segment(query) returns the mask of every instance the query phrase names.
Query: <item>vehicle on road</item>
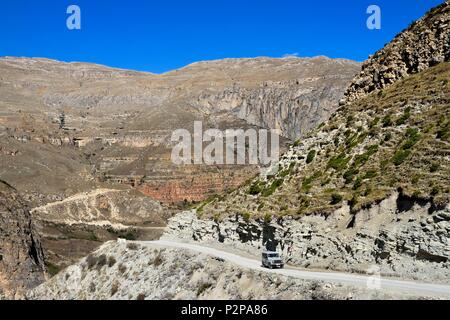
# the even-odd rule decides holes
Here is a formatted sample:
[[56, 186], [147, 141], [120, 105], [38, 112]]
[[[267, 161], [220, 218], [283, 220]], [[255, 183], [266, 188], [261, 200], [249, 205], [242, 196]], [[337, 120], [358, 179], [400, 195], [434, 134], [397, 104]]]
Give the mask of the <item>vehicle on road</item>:
[[284, 262], [282, 258], [278, 252], [268, 251], [264, 251], [262, 254], [262, 263], [263, 267], [271, 269], [278, 268], [280, 269], [284, 268]]

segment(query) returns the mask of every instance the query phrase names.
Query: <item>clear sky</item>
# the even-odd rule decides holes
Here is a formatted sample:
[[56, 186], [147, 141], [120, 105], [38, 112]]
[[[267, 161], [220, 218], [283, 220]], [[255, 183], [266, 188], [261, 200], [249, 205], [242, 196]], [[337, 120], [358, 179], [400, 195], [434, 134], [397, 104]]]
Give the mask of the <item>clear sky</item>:
[[[196, 61], [226, 58], [263, 56], [278, 57], [288, 54], [303, 56], [324, 55], [335, 58], [346, 58], [362, 61], [392, 39], [398, 33], [431, 8], [443, 2], [443, 0], [221, 0], [2, 0], [0, 4], [0, 56], [46, 57], [66, 61], [81, 61], [98, 63], [116, 67], [159, 73], [178, 68]], [[369, 30], [366, 26], [366, 8], [372, 4], [379, 5], [382, 11], [382, 30]], [[68, 30], [66, 26], [67, 7], [74, 4], [81, 8], [81, 30]]]

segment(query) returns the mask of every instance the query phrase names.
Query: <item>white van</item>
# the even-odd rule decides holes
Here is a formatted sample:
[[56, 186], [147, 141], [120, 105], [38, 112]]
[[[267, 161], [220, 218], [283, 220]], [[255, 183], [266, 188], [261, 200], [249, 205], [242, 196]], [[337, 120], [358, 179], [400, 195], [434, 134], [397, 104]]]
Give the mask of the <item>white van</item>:
[[284, 268], [284, 263], [279, 253], [278, 252], [268, 251], [264, 251], [262, 254], [262, 263], [263, 267], [269, 268], [271, 269], [276, 268], [280, 268], [280, 269]]

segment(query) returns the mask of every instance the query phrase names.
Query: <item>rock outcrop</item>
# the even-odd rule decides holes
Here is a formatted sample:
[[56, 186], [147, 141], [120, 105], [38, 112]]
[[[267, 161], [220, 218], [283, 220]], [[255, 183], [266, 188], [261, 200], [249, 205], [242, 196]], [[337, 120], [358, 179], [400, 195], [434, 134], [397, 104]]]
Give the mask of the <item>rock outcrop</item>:
[[23, 201], [16, 190], [3, 181], [0, 181], [0, 296], [9, 299], [21, 298], [27, 290], [34, 288], [45, 280], [45, 271], [44, 258], [39, 237], [35, 231], [27, 205]]
[[[337, 110], [337, 102], [343, 97], [343, 93], [348, 84], [348, 77], [354, 72], [351, 61], [341, 60], [331, 60], [324, 57], [300, 60], [299, 62], [303, 69], [296, 79], [287, 81], [266, 81], [253, 88], [238, 83], [217, 93], [214, 89], [205, 90], [194, 104], [198, 108], [212, 112], [223, 110], [231, 113], [251, 124], [261, 127], [274, 129], [279, 134], [292, 140], [302, 137], [319, 124], [327, 120], [332, 113]], [[353, 63], [354, 69], [358, 68], [359, 64]]]
[[427, 281], [433, 281], [449, 283], [450, 275], [450, 207], [430, 214], [431, 209], [430, 204], [413, 201], [396, 194], [382, 202], [355, 213], [350, 213], [350, 207], [345, 206], [329, 215], [318, 215], [298, 217], [281, 217], [268, 220], [261, 219], [249, 220], [240, 215], [233, 216], [218, 220], [203, 220], [198, 218], [196, 212], [186, 212], [171, 219], [165, 237], [212, 244], [222, 244], [231, 248], [240, 249], [252, 254], [267, 249], [282, 252], [289, 264], [314, 269], [327, 269], [350, 272], [366, 273], [376, 266], [383, 275]]
[[352, 102], [373, 92], [384, 88], [409, 75], [421, 72], [444, 61], [449, 61], [450, 57], [450, 2], [446, 0], [443, 4], [431, 10], [421, 19], [415, 22], [408, 28], [400, 34], [391, 42], [372, 56], [363, 64], [361, 73], [355, 78], [345, 94], [343, 104]]

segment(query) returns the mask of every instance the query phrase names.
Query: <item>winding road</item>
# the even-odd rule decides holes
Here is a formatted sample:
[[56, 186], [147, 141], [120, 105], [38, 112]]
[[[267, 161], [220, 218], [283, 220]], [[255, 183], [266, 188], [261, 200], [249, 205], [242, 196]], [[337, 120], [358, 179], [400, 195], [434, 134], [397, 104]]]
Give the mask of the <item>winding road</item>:
[[446, 298], [450, 298], [450, 285], [442, 285], [399, 280], [390, 279], [373, 276], [368, 276], [335, 272], [325, 272], [309, 271], [290, 267], [280, 270], [272, 270], [261, 267], [261, 261], [244, 257], [231, 253], [213, 248], [194, 244], [169, 240], [154, 241], [146, 242], [148, 244], [171, 248], [183, 249], [205, 254], [232, 263], [241, 267], [258, 271], [277, 274], [307, 280], [315, 280], [327, 282], [338, 283], [373, 289], [389, 290], [405, 292], [412, 294], [435, 295]]

